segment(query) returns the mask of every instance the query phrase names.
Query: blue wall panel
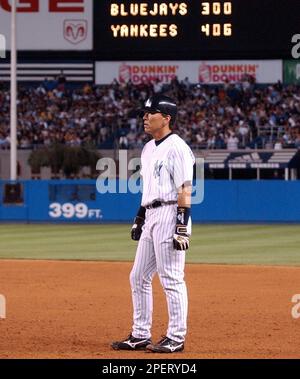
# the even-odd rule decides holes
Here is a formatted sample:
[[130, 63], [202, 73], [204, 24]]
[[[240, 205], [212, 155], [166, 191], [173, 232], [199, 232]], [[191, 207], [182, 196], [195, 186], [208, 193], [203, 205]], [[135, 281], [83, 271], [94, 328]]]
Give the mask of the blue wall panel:
[[[2, 204], [4, 183], [0, 181], [0, 221], [45, 222], [132, 222], [141, 201], [141, 194], [122, 193], [100, 194], [96, 189], [96, 182], [91, 180], [85, 180], [75, 181], [69, 180], [58, 181], [23, 181], [24, 193], [24, 205], [6, 205]], [[300, 222], [300, 181], [223, 181], [217, 180], [211, 181], [207, 180], [204, 184], [204, 199], [202, 203], [194, 205], [192, 211], [193, 222]], [[116, 186], [118, 192], [119, 186], [117, 181]], [[123, 188], [127, 185], [122, 182]]]

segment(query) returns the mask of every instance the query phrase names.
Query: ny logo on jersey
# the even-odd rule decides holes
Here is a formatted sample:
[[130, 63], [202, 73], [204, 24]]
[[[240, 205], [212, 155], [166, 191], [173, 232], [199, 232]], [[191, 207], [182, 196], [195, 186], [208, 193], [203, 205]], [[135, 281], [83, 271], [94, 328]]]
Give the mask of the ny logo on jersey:
[[160, 171], [163, 166], [163, 161], [156, 161], [154, 168], [154, 177], [156, 178], [160, 176]]

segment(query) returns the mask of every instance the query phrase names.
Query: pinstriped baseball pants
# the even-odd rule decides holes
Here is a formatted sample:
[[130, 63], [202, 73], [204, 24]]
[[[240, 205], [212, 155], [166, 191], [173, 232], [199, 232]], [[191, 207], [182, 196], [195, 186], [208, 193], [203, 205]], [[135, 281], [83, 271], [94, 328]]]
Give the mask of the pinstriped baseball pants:
[[178, 251], [173, 248], [173, 235], [175, 231], [177, 204], [162, 206], [158, 208], [147, 210], [145, 224], [143, 228], [143, 232], [137, 248], [134, 264], [130, 276], [130, 281], [132, 293], [133, 309], [133, 326], [132, 335], [137, 338], [147, 338], [151, 337], [152, 314], [153, 310], [152, 285], [152, 279], [157, 271], [160, 281], [166, 295], [169, 319], [167, 334], [168, 337], [178, 342], [184, 341], [187, 328], [187, 320], [188, 302], [186, 285], [184, 279], [185, 251]]

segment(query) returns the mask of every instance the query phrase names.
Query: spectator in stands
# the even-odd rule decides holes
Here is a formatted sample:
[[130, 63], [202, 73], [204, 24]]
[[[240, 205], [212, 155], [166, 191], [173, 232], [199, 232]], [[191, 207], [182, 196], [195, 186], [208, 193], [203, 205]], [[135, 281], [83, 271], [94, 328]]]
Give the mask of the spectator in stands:
[[66, 88], [66, 84], [67, 80], [65, 75], [64, 74], [63, 70], [61, 70], [61, 72], [57, 78], [57, 85], [58, 91], [63, 92], [64, 92]]
[[[157, 81], [151, 82], [146, 80], [135, 86], [130, 80], [126, 83], [120, 83], [116, 80], [109, 86], [94, 86], [86, 83], [82, 88], [66, 89], [63, 72], [55, 81], [46, 79], [37, 88], [29, 87], [20, 87], [18, 93], [18, 139], [19, 149], [33, 148], [40, 145], [50, 145], [54, 143], [64, 143], [75, 146], [93, 143], [97, 148], [117, 148], [120, 144], [124, 148], [135, 148], [143, 146], [146, 137], [144, 133], [142, 119], [137, 118], [136, 111], [146, 99], [158, 90], [179, 99], [178, 116], [174, 131], [178, 133], [195, 149], [211, 149], [264, 148], [268, 146], [272, 149], [276, 140], [280, 140], [282, 148], [300, 146], [300, 88], [296, 86], [284, 86], [280, 83], [258, 87], [253, 78], [248, 76], [243, 77], [241, 83], [234, 84], [229, 82], [218, 86], [192, 85], [187, 78], [180, 82], [174, 77], [169, 85]], [[0, 148], [9, 148], [10, 119], [9, 115], [10, 103], [9, 92], [3, 87], [0, 91]]]
[[7, 138], [4, 133], [0, 133], [0, 149], [4, 149], [9, 148], [10, 144], [8, 136]]
[[300, 149], [300, 127], [299, 127], [297, 135], [295, 141], [295, 147], [298, 149]]
[[163, 87], [163, 83], [157, 78], [154, 82], [153, 85], [153, 89], [154, 93], [159, 93], [161, 92]]
[[238, 143], [239, 141], [237, 137], [234, 133], [229, 133], [226, 138], [227, 150], [233, 151], [238, 149]]
[[277, 139], [274, 145], [274, 150], [281, 150], [283, 147], [283, 140], [281, 139]]
[[128, 149], [128, 140], [126, 135], [121, 135], [119, 141], [119, 149]]
[[238, 136], [242, 146], [246, 146], [246, 145], [248, 141], [249, 128], [246, 124], [244, 120], [240, 120], [242, 121], [239, 121], [239, 124], [237, 132], [238, 132]]

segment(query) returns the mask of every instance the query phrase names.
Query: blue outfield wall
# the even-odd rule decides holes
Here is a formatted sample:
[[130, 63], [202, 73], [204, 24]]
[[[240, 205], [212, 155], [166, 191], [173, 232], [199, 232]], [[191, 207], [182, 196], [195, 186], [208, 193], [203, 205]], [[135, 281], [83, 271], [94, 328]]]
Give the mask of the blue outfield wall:
[[[96, 180], [62, 180], [40, 181], [21, 181], [23, 188], [23, 204], [13, 205], [3, 203], [5, 181], [0, 181], [0, 222], [7, 222], [17, 221], [22, 222], [82, 222], [86, 223], [119, 222], [131, 222], [135, 215], [141, 200], [141, 193], [120, 193], [119, 186], [121, 184], [121, 191], [126, 192], [127, 182], [116, 182], [117, 193], [100, 194], [96, 188]], [[204, 199], [202, 203], [193, 205], [192, 212], [193, 222], [300, 222], [300, 181], [237, 181], [205, 180], [204, 185]]]

